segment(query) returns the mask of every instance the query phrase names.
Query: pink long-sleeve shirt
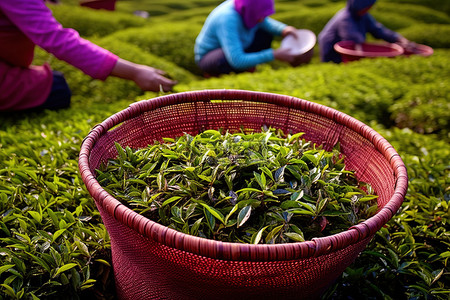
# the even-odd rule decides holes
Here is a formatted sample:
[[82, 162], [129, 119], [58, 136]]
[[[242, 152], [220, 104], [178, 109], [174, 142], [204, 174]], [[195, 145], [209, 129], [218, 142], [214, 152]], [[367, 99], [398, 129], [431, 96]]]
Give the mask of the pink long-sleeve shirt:
[[51, 11], [45, 4], [43, 0], [0, 0], [0, 111], [19, 110], [35, 107], [45, 102], [50, 92], [53, 79], [51, 70], [48, 65], [40, 66], [30, 66], [34, 52], [34, 46], [37, 45], [62, 60], [76, 67], [93, 78], [103, 80], [109, 76], [117, 61], [118, 57], [110, 52], [80, 37], [75, 30], [63, 27], [53, 16]]

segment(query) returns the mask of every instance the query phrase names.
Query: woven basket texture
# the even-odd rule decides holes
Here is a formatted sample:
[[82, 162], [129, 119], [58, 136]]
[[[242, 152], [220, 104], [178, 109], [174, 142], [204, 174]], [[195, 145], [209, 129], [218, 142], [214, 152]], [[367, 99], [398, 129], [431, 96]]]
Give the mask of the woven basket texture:
[[[359, 254], [378, 230], [396, 213], [406, 194], [408, 178], [405, 165], [393, 147], [380, 135], [370, 127], [355, 119], [334, 109], [298, 98], [275, 94], [240, 90], [204, 90], [172, 94], [134, 103], [128, 108], [115, 114], [93, 128], [82, 144], [79, 160], [79, 166], [82, 178], [95, 201], [111, 239], [112, 258], [117, 292], [120, 299], [272, 299], [277, 296], [286, 299], [317, 299]], [[304, 138], [324, 146], [325, 150], [331, 150], [338, 142], [345, 157], [346, 168], [356, 171], [358, 179], [370, 183], [378, 195], [379, 210], [375, 216], [341, 233], [304, 242], [273, 245], [252, 245], [220, 242], [191, 236], [169, 229], [134, 212], [106, 192], [95, 179], [95, 170], [102, 163], [118, 155], [113, 142], [139, 149], [165, 137], [176, 137], [186, 133], [194, 135], [204, 130], [222, 128], [238, 132], [242, 127], [260, 130], [262, 126], [271, 126], [290, 133], [305, 132]]]

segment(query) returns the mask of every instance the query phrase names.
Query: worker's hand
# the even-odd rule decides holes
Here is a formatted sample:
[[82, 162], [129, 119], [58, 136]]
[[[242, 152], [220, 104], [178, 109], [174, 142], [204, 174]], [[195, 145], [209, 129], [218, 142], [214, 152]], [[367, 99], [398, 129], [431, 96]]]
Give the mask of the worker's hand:
[[297, 40], [299, 37], [297, 31], [297, 29], [295, 27], [291, 26], [287, 26], [283, 29], [282, 33], [282, 37], [286, 37], [288, 35], [293, 35]]
[[291, 54], [290, 49], [288, 48], [278, 48], [273, 51], [275, 59], [289, 63], [293, 63], [295, 60], [296, 56]]
[[164, 77], [165, 73], [164, 71], [151, 67], [144, 65], [136, 64], [126, 60], [119, 58], [116, 64], [111, 73], [112, 76], [114, 76], [134, 81], [142, 90], [149, 91], [156, 91], [154, 92], [162, 91], [166, 92], [171, 90], [172, 88], [177, 82], [170, 79]]
[[398, 44], [404, 48], [414, 48], [416, 44], [415, 43], [410, 41], [404, 37], [400, 35], [396, 42]]
[[173, 86], [178, 82], [172, 80], [165, 77], [166, 73], [164, 71], [147, 66], [143, 65], [139, 65], [136, 71], [135, 75], [133, 79], [138, 86], [143, 90], [148, 91], [165, 91], [163, 92], [171, 91]]

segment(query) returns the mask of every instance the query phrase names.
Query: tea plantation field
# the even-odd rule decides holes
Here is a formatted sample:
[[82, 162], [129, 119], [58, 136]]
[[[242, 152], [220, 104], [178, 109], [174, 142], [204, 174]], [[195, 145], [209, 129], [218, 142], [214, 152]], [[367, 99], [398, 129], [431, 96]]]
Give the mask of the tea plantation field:
[[[390, 222], [378, 232], [367, 248], [326, 293], [323, 299], [449, 299], [450, 293], [450, 71], [450, 2], [446, 0], [379, 0], [371, 12], [379, 21], [414, 41], [432, 46], [436, 52], [430, 57], [411, 56], [389, 59], [363, 60], [343, 65], [320, 63], [317, 53], [310, 64], [294, 68], [282, 63], [272, 63], [259, 66], [256, 72], [209, 79], [202, 78], [194, 63], [193, 50], [194, 41], [208, 13], [222, 1], [206, 0], [119, 0], [114, 12], [95, 10], [79, 7], [77, 0], [63, 0], [60, 5], [50, 5], [55, 17], [65, 26], [77, 29], [81, 35], [126, 59], [162, 69], [179, 82], [173, 92], [208, 89], [241, 89], [285, 94], [327, 105], [361, 120], [383, 135], [394, 146], [408, 167], [409, 189], [402, 207]], [[82, 141], [93, 126], [136, 101], [156, 97], [159, 93], [144, 93], [132, 83], [112, 77], [103, 82], [91, 78], [42, 50], [37, 48], [34, 64], [46, 63], [64, 73], [73, 93], [71, 108], [59, 111], [0, 114], [0, 299], [114, 299], [114, 280], [111, 266], [109, 237], [97, 210], [78, 173], [78, 155]], [[318, 34], [324, 25], [346, 2], [333, 0], [275, 0], [277, 11], [274, 18], [300, 28], [308, 28]], [[132, 15], [135, 10], [147, 11], [151, 17], [146, 19]]]

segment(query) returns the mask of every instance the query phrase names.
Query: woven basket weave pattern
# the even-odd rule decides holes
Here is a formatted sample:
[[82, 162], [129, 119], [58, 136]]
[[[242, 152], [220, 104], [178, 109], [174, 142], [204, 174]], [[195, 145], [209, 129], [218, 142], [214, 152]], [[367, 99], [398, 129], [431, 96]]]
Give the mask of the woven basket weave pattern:
[[[126, 299], [136, 299], [140, 297], [158, 299], [212, 299], [236, 297], [263, 298], [274, 296], [311, 299], [320, 295], [332, 281], [336, 279], [364, 248], [378, 229], [386, 223], [400, 207], [407, 189], [407, 178], [406, 169], [401, 159], [390, 144], [370, 127], [336, 110], [297, 98], [266, 93], [230, 90], [212, 90], [174, 94], [132, 104], [129, 108], [112, 116], [94, 128], [85, 140], [80, 153], [80, 172], [89, 191], [95, 200], [111, 238], [114, 269], [119, 297]], [[190, 236], [174, 231], [141, 216], [127, 208], [102, 189], [95, 179], [94, 172], [100, 164], [117, 155], [114, 142], [135, 148], [142, 148], [164, 137], [176, 137], [186, 133], [194, 135], [206, 129], [224, 128], [234, 132], [244, 128], [260, 130], [263, 125], [281, 129], [285, 132], [305, 132], [304, 138], [324, 146], [325, 150], [331, 150], [339, 141], [342, 153], [346, 156], [346, 167], [356, 171], [358, 179], [370, 183], [379, 196], [378, 202], [380, 209], [375, 216], [339, 234], [300, 243], [273, 245], [250, 245], [218, 242]]]

